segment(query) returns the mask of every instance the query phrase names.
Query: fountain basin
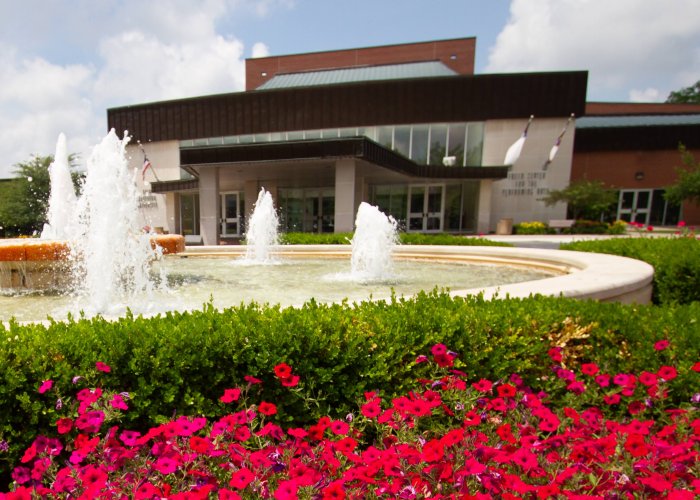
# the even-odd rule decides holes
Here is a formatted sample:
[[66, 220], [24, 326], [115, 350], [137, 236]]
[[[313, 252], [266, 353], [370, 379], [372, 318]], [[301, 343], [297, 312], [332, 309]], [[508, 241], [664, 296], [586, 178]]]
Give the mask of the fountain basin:
[[[66, 265], [70, 252], [70, 245], [67, 241], [31, 239], [19, 239], [0, 240], [0, 288], [8, 288], [38, 290], [44, 290], [48, 288], [59, 288], [65, 283], [68, 271]], [[163, 235], [157, 234], [150, 237], [152, 248], [160, 247], [165, 256], [185, 251], [184, 237], [180, 235]]]
[[[395, 247], [393, 253], [395, 259], [470, 263], [521, 267], [544, 271], [554, 275], [548, 278], [505, 285], [457, 290], [451, 290], [451, 296], [463, 296], [483, 293], [486, 299], [510, 297], [523, 298], [535, 294], [614, 302], [646, 304], [651, 302], [653, 267], [644, 262], [614, 255], [559, 250], [503, 247], [403, 245]], [[271, 252], [272, 257], [297, 258], [337, 258], [348, 259], [352, 253], [349, 245], [295, 245], [291, 246], [277, 246]], [[224, 256], [241, 259], [245, 254], [245, 247], [223, 246], [188, 247], [174, 258], [205, 256]]]

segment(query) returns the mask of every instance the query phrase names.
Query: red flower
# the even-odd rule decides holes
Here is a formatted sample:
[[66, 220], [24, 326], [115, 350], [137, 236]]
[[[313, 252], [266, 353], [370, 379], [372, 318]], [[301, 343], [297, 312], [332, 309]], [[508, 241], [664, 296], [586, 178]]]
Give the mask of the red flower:
[[286, 387], [294, 387], [298, 385], [300, 379], [298, 375], [293, 375], [288, 378], [284, 379], [281, 379], [281, 384]]
[[477, 382], [472, 384], [472, 385], [477, 391], [482, 392], [489, 392], [491, 389], [493, 385], [490, 381], [482, 378]]
[[244, 378], [245, 381], [252, 385], [261, 384], [262, 382], [263, 381], [259, 379], [249, 375], [244, 376]]
[[56, 422], [58, 434], [65, 434], [71, 431], [71, 430], [73, 426], [73, 420], [70, 418], [61, 418]]
[[278, 484], [278, 488], [273, 495], [276, 500], [297, 500], [297, 493], [299, 486], [295, 480], [285, 480], [287, 481], [282, 481]]
[[640, 374], [639, 379], [640, 383], [646, 386], [651, 386], [657, 383], [657, 377], [655, 374], [645, 371], [644, 371]]
[[106, 373], [110, 373], [112, 368], [108, 365], [102, 362], [98, 361], [95, 365], [97, 370]]
[[332, 444], [336, 450], [345, 455], [352, 453], [355, 449], [357, 445], [357, 441], [350, 437], [346, 437]]
[[438, 343], [439, 344], [435, 344], [431, 349], [431, 352], [433, 356], [437, 357], [439, 356], [443, 356], [447, 354], [447, 348], [444, 344]]
[[169, 457], [163, 457], [158, 458], [154, 466], [155, 469], [162, 474], [167, 475], [172, 473], [176, 471], [178, 467], [178, 463], [173, 459]]
[[677, 372], [675, 368], [670, 366], [663, 366], [658, 370], [657, 374], [659, 377], [667, 381], [675, 379], [677, 375]]
[[255, 479], [255, 475], [247, 468], [242, 468], [232, 474], [229, 484], [232, 487], [240, 490], [245, 488]]
[[275, 404], [263, 401], [259, 404], [258, 409], [258, 411], [262, 414], [264, 415], [271, 416], [277, 413], [277, 408]]
[[344, 489], [342, 483], [338, 481], [334, 481], [329, 484], [322, 492], [322, 500], [342, 500], [346, 498], [345, 490]]
[[691, 370], [698, 372], [700, 372], [700, 361], [698, 362], [696, 362], [691, 368]]
[[381, 409], [379, 399], [374, 399], [365, 404], [361, 408], [361, 412], [364, 416], [368, 418], [372, 418], [376, 417], [381, 414]]
[[509, 384], [502, 384], [497, 387], [497, 391], [499, 396], [502, 397], [514, 397], [516, 394], [516, 388], [513, 386]]
[[230, 403], [238, 400], [242, 391], [238, 388], [233, 388], [231, 389], [225, 389], [224, 394], [218, 399], [224, 403]]
[[620, 395], [618, 394], [610, 394], [612, 395], [608, 395], [604, 396], [603, 400], [606, 404], [610, 405], [614, 405], [619, 403], [620, 401]]
[[596, 375], [599, 371], [599, 367], [594, 363], [585, 363], [581, 365], [581, 372], [585, 375], [592, 376]]
[[557, 362], [561, 362], [562, 360], [562, 353], [561, 355], [562, 348], [560, 347], [554, 347], [549, 349], [548, 354], [552, 361]]
[[277, 377], [284, 380], [290, 378], [292, 375], [292, 367], [285, 363], [280, 363], [274, 367], [274, 372]]

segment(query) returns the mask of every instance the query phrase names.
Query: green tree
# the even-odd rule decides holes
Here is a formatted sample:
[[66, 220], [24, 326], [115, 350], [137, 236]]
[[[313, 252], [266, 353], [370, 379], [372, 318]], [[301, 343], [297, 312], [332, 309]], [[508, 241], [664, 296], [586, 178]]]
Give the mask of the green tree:
[[700, 80], [691, 86], [683, 88], [679, 90], [670, 92], [670, 93], [666, 101], [668, 103], [700, 103]]
[[[48, 168], [53, 161], [53, 156], [34, 156], [28, 161], [15, 164], [15, 178], [3, 183], [0, 201], [0, 227], [2, 227], [2, 233], [8, 236], [31, 235], [41, 231], [46, 220], [50, 190], [50, 178]], [[77, 172], [72, 172], [74, 184], [79, 189], [81, 174]], [[69, 161], [72, 166], [75, 160], [75, 155], [70, 155]]]
[[547, 196], [541, 199], [548, 206], [562, 202], [568, 204], [568, 208], [574, 219], [586, 219], [595, 220], [599, 219], [604, 212], [610, 209], [617, 200], [617, 196], [614, 190], [606, 188], [602, 181], [593, 181], [583, 180], [574, 182], [562, 190], [554, 190], [549, 192]]
[[694, 201], [700, 205], [700, 162], [695, 160], [694, 156], [689, 152], [683, 144], [680, 144], [679, 149], [681, 160], [684, 166], [676, 168], [677, 176], [677, 182], [666, 189], [665, 198], [670, 202], [676, 204], [680, 204], [684, 201]]

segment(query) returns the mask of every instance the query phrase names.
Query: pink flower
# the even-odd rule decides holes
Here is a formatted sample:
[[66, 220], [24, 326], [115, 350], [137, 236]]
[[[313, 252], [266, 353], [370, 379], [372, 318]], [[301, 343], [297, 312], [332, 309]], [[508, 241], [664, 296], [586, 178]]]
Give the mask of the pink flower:
[[112, 398], [110, 402], [110, 404], [113, 408], [123, 410], [125, 411], [128, 410], [128, 406], [121, 395], [119, 394], [115, 394]]
[[330, 427], [332, 432], [337, 435], [346, 435], [349, 430], [349, 425], [341, 420], [336, 420], [332, 422]]
[[43, 394], [51, 389], [53, 385], [53, 381], [49, 379], [42, 382], [37, 391], [41, 394]]
[[255, 479], [255, 475], [247, 468], [242, 468], [232, 474], [229, 484], [232, 487], [240, 490], [245, 488]]
[[59, 434], [64, 434], [69, 433], [73, 426], [73, 420], [70, 418], [61, 418], [56, 422], [57, 430]]
[[245, 381], [252, 385], [261, 384], [262, 382], [263, 381], [259, 379], [249, 375], [244, 376], [244, 378]]
[[657, 373], [658, 376], [666, 381], [669, 381], [675, 379], [677, 375], [677, 372], [675, 368], [671, 366], [662, 366]]
[[667, 340], [659, 340], [661, 341], [657, 341], [654, 345], [654, 349], [658, 351], [661, 351], [666, 349], [669, 345], [669, 341]]
[[102, 362], [98, 361], [95, 365], [97, 370], [106, 373], [110, 373], [112, 368], [108, 365]]
[[591, 376], [592, 376], [596, 375], [599, 371], [599, 370], [598, 366], [594, 363], [585, 363], [581, 365], [581, 372], [586, 375]]
[[433, 356], [443, 356], [447, 354], [447, 348], [444, 344], [438, 343], [439, 344], [435, 344], [431, 349], [431, 352]]
[[286, 387], [294, 387], [298, 385], [300, 378], [298, 375], [291, 375], [291, 376], [285, 379], [281, 379], [281, 384]]
[[169, 457], [159, 457], [154, 466], [155, 469], [162, 474], [166, 475], [174, 472], [177, 470], [178, 464], [176, 461]]

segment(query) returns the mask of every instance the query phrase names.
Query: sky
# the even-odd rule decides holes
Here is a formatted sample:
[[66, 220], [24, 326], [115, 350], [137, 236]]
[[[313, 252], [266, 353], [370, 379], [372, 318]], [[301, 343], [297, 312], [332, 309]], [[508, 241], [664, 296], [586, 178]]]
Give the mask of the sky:
[[476, 73], [499, 73], [578, 70], [589, 71], [588, 101], [663, 102], [671, 91], [692, 85], [700, 79], [700, 0], [195, 0], [0, 0], [0, 178], [12, 177], [17, 163], [28, 161], [35, 155], [53, 155], [59, 133], [67, 135], [68, 149], [84, 165], [93, 148], [107, 132], [106, 113], [110, 107], [244, 90], [245, 58], [467, 37], [477, 37]]

